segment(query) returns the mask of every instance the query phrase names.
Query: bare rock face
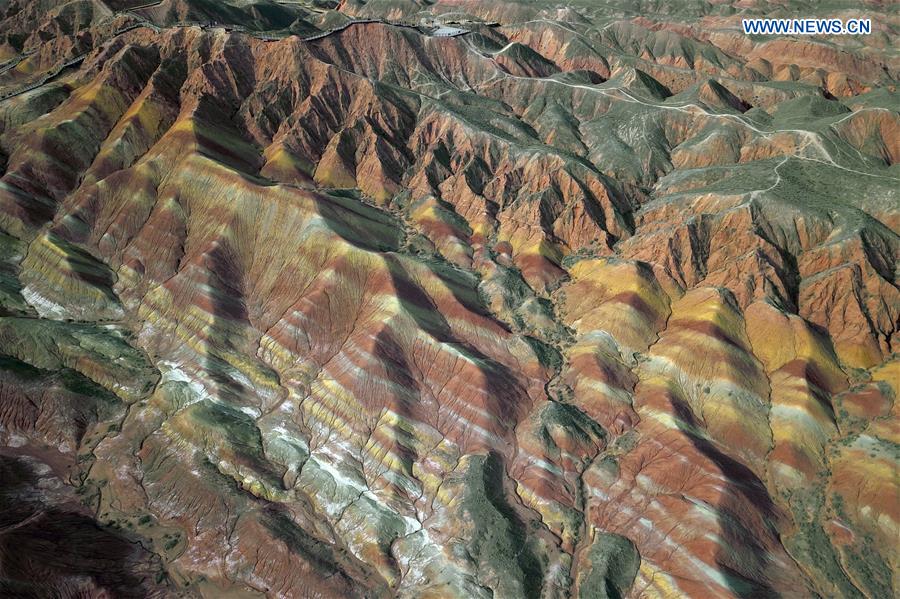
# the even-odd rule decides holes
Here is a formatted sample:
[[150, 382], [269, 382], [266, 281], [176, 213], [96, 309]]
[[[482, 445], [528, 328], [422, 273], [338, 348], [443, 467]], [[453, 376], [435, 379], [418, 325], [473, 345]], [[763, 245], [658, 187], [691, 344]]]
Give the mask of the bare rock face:
[[793, 3], [570, 2], [566, 9], [539, 2], [405, 1], [208, 2], [196, 0], [64, 2], [12, 0], [0, 13], [0, 500], [0, 596], [152, 597], [889, 597], [894, 593], [899, 527], [897, 428], [900, 223], [896, 24], [874, 4], [872, 37], [750, 38], [739, 31], [742, 16], [797, 16]]

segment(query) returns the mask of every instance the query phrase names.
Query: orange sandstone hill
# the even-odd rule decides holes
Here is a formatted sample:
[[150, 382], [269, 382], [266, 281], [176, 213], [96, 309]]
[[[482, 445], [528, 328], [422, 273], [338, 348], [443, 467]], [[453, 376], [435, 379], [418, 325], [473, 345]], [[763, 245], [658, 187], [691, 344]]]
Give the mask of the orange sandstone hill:
[[[7, 0], [0, 10], [0, 597], [582, 597], [891, 597], [900, 567], [900, 336], [900, 116], [897, 12], [883, 2], [632, 1], [417, 0]], [[744, 36], [740, 19], [761, 16], [871, 17], [874, 31], [867, 36]]]

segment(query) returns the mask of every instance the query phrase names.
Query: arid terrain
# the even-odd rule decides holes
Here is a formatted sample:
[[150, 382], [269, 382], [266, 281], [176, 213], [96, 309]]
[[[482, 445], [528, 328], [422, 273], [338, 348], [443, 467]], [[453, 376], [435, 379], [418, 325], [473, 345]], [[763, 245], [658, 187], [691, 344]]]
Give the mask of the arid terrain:
[[[575, 0], [2, 0], [0, 18], [0, 597], [409, 598], [887, 598], [900, 593], [900, 289], [900, 9], [891, 1]], [[739, 23], [747, 16], [871, 17], [871, 36], [745, 36]]]

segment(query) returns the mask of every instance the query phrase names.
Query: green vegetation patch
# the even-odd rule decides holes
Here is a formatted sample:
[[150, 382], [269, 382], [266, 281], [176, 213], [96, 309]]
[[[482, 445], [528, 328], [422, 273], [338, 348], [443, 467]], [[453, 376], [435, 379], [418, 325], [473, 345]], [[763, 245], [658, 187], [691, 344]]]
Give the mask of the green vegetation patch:
[[864, 597], [845, 574], [829, 537], [821, 525], [825, 519], [824, 506], [824, 494], [821, 486], [795, 493], [791, 498], [791, 509], [798, 528], [797, 532], [785, 538], [785, 547], [796, 560], [816, 574], [815, 579], [826, 592], [824, 596], [838, 596], [850, 599]]
[[147, 395], [153, 388], [158, 378], [157, 372], [145, 354], [129, 344], [124, 333], [115, 328], [89, 324], [9, 317], [0, 319], [0, 346], [6, 354], [40, 369], [53, 370], [71, 368], [127, 401], [135, 401]]
[[463, 480], [465, 495], [462, 508], [472, 523], [470, 540], [467, 549], [477, 564], [481, 579], [488, 581], [500, 597], [536, 597], [540, 595], [543, 572], [533, 540], [527, 536], [526, 527], [507, 500], [503, 483], [506, 474], [501, 459], [495, 453], [487, 456], [473, 456]]
[[0, 231], [0, 315], [23, 315], [33, 311], [21, 295], [22, 285], [17, 276], [19, 269], [19, 263], [25, 252], [25, 245], [17, 239]]
[[586, 554], [587, 567], [578, 572], [578, 598], [583, 599], [619, 599], [625, 596], [633, 583], [640, 565], [641, 558], [635, 545], [627, 538], [614, 534], [598, 533]]
[[800, 126], [814, 120], [846, 114], [850, 112], [848, 108], [839, 102], [827, 99], [819, 95], [812, 94], [798, 97], [779, 103], [773, 115], [773, 121], [776, 128], [788, 128]]

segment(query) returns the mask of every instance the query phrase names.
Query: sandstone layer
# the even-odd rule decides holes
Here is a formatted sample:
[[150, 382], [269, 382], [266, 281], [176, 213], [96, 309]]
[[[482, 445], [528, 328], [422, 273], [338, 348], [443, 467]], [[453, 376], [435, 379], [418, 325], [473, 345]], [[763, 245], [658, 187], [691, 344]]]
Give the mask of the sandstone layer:
[[[0, 447], [0, 595], [180, 597], [892, 597], [900, 561], [898, 262], [900, 258], [900, 129], [896, 11], [836, 1], [827, 16], [871, 16], [872, 36], [821, 38], [743, 36], [740, 18], [770, 13], [767, 2], [569, 2], [566, 9], [539, 2], [370, 0], [273, 2], [10, 0], [0, 19]], [[774, 16], [799, 14], [789, 1]]]

